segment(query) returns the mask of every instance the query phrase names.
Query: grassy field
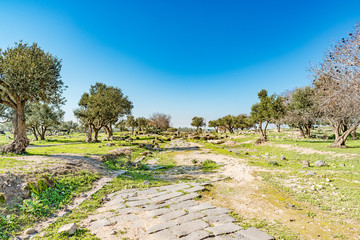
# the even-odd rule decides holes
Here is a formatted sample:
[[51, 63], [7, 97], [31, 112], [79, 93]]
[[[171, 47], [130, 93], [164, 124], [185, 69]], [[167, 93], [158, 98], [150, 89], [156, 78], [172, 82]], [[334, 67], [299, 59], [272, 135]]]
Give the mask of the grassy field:
[[[320, 220], [332, 227], [334, 221], [340, 227], [349, 228], [349, 235], [333, 233], [331, 238], [346, 239], [352, 239], [351, 227], [360, 224], [360, 160], [360, 140], [347, 140], [347, 149], [340, 149], [328, 148], [333, 141], [316, 138], [304, 139], [297, 137], [298, 133], [293, 130], [285, 130], [279, 133], [272, 130], [269, 134], [269, 141], [261, 145], [255, 145], [257, 135], [249, 132], [238, 135], [228, 135], [228, 140], [232, 144], [215, 144], [202, 140], [187, 140], [200, 144], [211, 153], [237, 158], [256, 168], [255, 176], [260, 177], [265, 184], [260, 187], [259, 194], [266, 196], [268, 202], [286, 208], [290, 206], [307, 222]], [[167, 184], [169, 182], [156, 180], [156, 175], [177, 166], [173, 159], [176, 153], [172, 152], [164, 154], [154, 152], [152, 156], [144, 160], [156, 158], [158, 164], [165, 166], [164, 170], [148, 171], [144, 165], [132, 165], [128, 163], [141, 156], [147, 149], [138, 147], [138, 143], [150, 143], [155, 137], [140, 136], [131, 143], [124, 141], [111, 141], [115, 146], [105, 146], [111, 142], [84, 143], [85, 134], [72, 134], [68, 136], [50, 137], [42, 141], [32, 141], [25, 156], [44, 156], [60, 154], [75, 154], [87, 157], [94, 155], [103, 155], [114, 149], [121, 147], [130, 147], [132, 151], [131, 157], [120, 157], [114, 160], [104, 162], [103, 166], [112, 170], [121, 169], [129, 170], [126, 177], [116, 178], [110, 185], [105, 187], [90, 200], [84, 202], [81, 206], [48, 229], [47, 234], [43, 239], [95, 239], [86, 231], [80, 231], [74, 236], [70, 237], [57, 235], [56, 230], [62, 224], [70, 220], [79, 222], [98, 207], [102, 196], [112, 190], [134, 187], [143, 187], [142, 181], [149, 180], [152, 186]], [[28, 201], [24, 200], [16, 209], [7, 209], [0, 204], [0, 231], [3, 237], [18, 233], [25, 227], [32, 226], [34, 222], [42, 219], [61, 207], [83, 191], [90, 188], [91, 183], [99, 176], [86, 172], [77, 176], [70, 175], [58, 177], [57, 182], [64, 187], [70, 189], [66, 197], [60, 201], [46, 202], [46, 194], [55, 194], [58, 189], [54, 188], [48, 192], [39, 192]], [[13, 154], [0, 157], [0, 174], [17, 167], [20, 168], [32, 163], [15, 159]], [[300, 236], [304, 230], [293, 222], [290, 228], [285, 228], [283, 236], [278, 235], [278, 239], [304, 239]], [[246, 226], [255, 226], [265, 229], [275, 228], [275, 224], [259, 219], [245, 219], [241, 216], [235, 216]], [[218, 166], [210, 160], [202, 165], [204, 172], [217, 170]], [[327, 129], [316, 129], [315, 135], [325, 135], [331, 137], [331, 132]], [[326, 162], [326, 166], [317, 167], [314, 163], [320, 160]], [[5, 144], [11, 140], [0, 135], [0, 143]], [[303, 168], [302, 161], [309, 161], [310, 167]], [[84, 184], [77, 187], [72, 179], [76, 179]], [[167, 141], [158, 143], [162, 146], [166, 145]], [[107, 136], [102, 133], [99, 139]], [[44, 212], [39, 210], [43, 208], [48, 209]], [[25, 216], [31, 216], [27, 221]]]

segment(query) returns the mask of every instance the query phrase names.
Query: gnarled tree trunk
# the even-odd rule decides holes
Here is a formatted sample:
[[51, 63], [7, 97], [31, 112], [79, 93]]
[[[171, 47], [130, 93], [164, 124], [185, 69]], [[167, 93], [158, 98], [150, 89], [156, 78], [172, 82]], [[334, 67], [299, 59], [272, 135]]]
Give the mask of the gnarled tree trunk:
[[359, 122], [354, 123], [351, 127], [347, 126], [346, 127], [346, 131], [344, 131], [345, 129], [343, 128], [342, 130], [342, 127], [345, 127], [341, 124], [337, 124], [336, 126], [333, 122], [329, 121], [335, 135], [335, 140], [331, 145], [330, 147], [337, 148], [345, 148], [347, 147], [345, 144], [346, 141], [351, 132], [358, 128]]
[[1, 149], [2, 152], [9, 153], [13, 153], [20, 154], [25, 153], [26, 148], [29, 144], [29, 141], [26, 135], [26, 127], [25, 116], [25, 112], [24, 107], [25, 109], [25, 104], [21, 105], [19, 105], [16, 110], [16, 113], [13, 120], [13, 123], [15, 123], [14, 132], [14, 140], [10, 143], [6, 145], [4, 145]]
[[300, 124], [299, 126], [301, 138], [302, 137], [306, 138], [305, 137], [305, 133], [303, 128]]
[[110, 126], [106, 125], [104, 126], [106, 131], [108, 135], [108, 140], [113, 140], [113, 130], [111, 126], [110, 124]]
[[38, 141], [38, 137], [36, 132], [35, 127], [32, 127], [31, 129], [36, 140], [37, 141]]
[[352, 136], [351, 140], [359, 140], [358, 136], [357, 135], [357, 131], [355, 130], [351, 132], [351, 136]]
[[92, 142], [92, 128], [90, 124], [89, 123], [88, 128], [86, 132], [87, 137], [86, 142]]

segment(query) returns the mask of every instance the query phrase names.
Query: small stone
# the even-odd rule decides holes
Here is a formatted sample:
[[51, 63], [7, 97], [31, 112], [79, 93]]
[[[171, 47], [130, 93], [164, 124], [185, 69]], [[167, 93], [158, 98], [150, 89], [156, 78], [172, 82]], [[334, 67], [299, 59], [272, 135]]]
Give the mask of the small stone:
[[280, 160], [286, 160], [286, 157], [282, 155], [280, 156]]
[[146, 179], [143, 183], [143, 185], [150, 185], [150, 182], [147, 180]]
[[341, 164], [338, 166], [342, 167], [345, 167], [345, 164]]
[[326, 178], [327, 183], [328, 182], [330, 182], [332, 181], [328, 178]]
[[306, 174], [310, 176], [314, 176], [315, 174], [315, 173], [311, 171], [307, 171], [307, 173]]
[[109, 147], [110, 146], [115, 146], [115, 143], [114, 143], [111, 142], [106, 144], [104, 145]]
[[315, 166], [320, 167], [325, 166], [328, 164], [324, 161], [320, 160], [315, 162]]
[[302, 167], [305, 168], [310, 167], [310, 162], [308, 161], [302, 161]]
[[58, 232], [59, 233], [66, 233], [70, 235], [76, 234], [75, 233], [78, 228], [78, 226], [74, 223], [69, 223], [71, 224], [64, 225], [61, 227], [60, 228]]
[[116, 231], [113, 231], [109, 234], [114, 235], [118, 234], [117, 233]]
[[35, 230], [37, 229], [31, 228], [29, 228], [25, 230], [24, 233], [28, 235], [31, 234], [38, 232]]

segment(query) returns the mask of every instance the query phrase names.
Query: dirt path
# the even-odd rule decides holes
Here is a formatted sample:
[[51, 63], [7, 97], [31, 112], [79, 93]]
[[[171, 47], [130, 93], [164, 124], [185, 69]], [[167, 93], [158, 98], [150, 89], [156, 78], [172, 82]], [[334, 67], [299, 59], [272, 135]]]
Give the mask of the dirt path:
[[[288, 228], [302, 239], [330, 239], [337, 235], [340, 236], [348, 236], [352, 239], [360, 239], [360, 226], [358, 222], [349, 219], [338, 217], [334, 217], [331, 213], [305, 203], [296, 201], [290, 196], [274, 188], [262, 180], [258, 173], [264, 171], [258, 167], [248, 166], [245, 160], [217, 154], [212, 154], [205, 150], [199, 150], [197, 151], [179, 152], [174, 156], [179, 168], [190, 168], [194, 165], [193, 162], [202, 162], [206, 160], [212, 160], [223, 166], [215, 173], [191, 173], [191, 171], [181, 175], [190, 175], [197, 178], [216, 179], [225, 177], [229, 177], [231, 180], [215, 182], [211, 192], [203, 197], [202, 201], [210, 203], [214, 205], [230, 209], [246, 219], [257, 219], [257, 223], [264, 219], [269, 224], [279, 224]], [[169, 172], [173, 179], [177, 177], [176, 169]], [[318, 153], [335, 155], [331, 152], [327, 153], [315, 151]], [[306, 151], [300, 147], [291, 150], [297, 150]], [[309, 216], [309, 213], [316, 213], [316, 216]], [[273, 170], [273, 174], [276, 174], [276, 170]], [[281, 147], [288, 147], [286, 144]]]

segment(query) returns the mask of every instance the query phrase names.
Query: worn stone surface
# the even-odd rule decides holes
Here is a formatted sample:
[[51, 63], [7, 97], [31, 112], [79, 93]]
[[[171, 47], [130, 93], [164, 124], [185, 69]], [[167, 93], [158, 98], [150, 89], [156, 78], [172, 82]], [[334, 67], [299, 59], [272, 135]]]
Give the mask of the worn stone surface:
[[205, 221], [201, 220], [196, 220], [188, 222], [169, 228], [177, 237], [179, 237], [185, 236], [199, 230], [204, 229], [209, 226]]
[[75, 223], [71, 223], [69, 224], [63, 225], [58, 231], [58, 233], [66, 233], [70, 235], [76, 234], [75, 233], [78, 228], [78, 227]]
[[205, 230], [210, 232], [214, 234], [215, 236], [225, 234], [232, 233], [242, 229], [242, 227], [233, 223], [226, 223], [228, 224], [218, 225], [220, 226], [206, 228]]
[[254, 227], [251, 227], [246, 230], [239, 231], [239, 234], [245, 237], [245, 239], [254, 240], [270, 240], [275, 239], [272, 236]]
[[131, 189], [120, 191], [113, 193], [107, 197], [107, 201], [98, 210], [96, 214], [88, 217], [82, 224], [100, 239], [108, 240], [115, 239], [133, 239], [146, 240], [150, 239], [163, 240], [181, 239], [188, 240], [215, 239], [253, 239], [258, 236], [266, 238], [269, 235], [256, 229], [241, 230], [241, 227], [233, 223], [236, 220], [228, 214], [230, 210], [225, 208], [217, 207], [205, 202], [205, 203], [193, 200], [199, 196], [199, 191], [205, 190], [204, 183], [190, 182], [192, 183], [181, 183], [168, 186], [156, 187], [144, 189]]

